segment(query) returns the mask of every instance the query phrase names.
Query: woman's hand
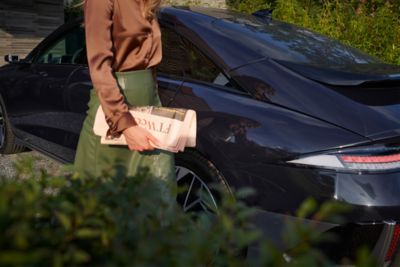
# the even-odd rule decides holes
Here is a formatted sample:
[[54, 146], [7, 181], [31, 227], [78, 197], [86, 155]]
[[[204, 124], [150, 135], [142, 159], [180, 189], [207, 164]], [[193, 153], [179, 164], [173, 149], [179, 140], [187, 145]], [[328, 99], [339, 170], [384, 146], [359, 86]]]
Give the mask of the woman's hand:
[[142, 151], [149, 150], [154, 150], [155, 147], [150, 143], [151, 141], [154, 145], [158, 146], [159, 145], [159, 141], [149, 132], [145, 129], [138, 126], [133, 126], [128, 128], [123, 131], [123, 135], [124, 135], [127, 143], [130, 150], [134, 150], [142, 152]]

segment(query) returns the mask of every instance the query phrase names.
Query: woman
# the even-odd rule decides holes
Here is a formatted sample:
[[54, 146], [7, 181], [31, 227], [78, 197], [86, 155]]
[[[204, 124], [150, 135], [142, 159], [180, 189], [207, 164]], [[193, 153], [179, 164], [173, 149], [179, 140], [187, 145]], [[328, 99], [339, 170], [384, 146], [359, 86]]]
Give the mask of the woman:
[[[135, 176], [142, 168], [149, 169], [151, 175], [173, 183], [175, 181], [174, 158], [172, 153], [155, 149], [150, 143], [157, 144], [157, 140], [146, 130], [138, 126], [128, 110], [128, 106], [161, 105], [157, 90], [155, 78], [155, 66], [160, 63], [162, 55], [161, 34], [155, 13], [160, 4], [160, 0], [85, 0], [84, 5], [84, 19], [89, 70], [94, 89], [91, 93], [87, 115], [82, 128], [75, 159], [74, 167], [78, 173], [85, 176], [96, 177], [100, 176], [106, 171], [112, 175]], [[93, 135], [93, 125], [96, 112], [100, 104], [103, 109], [109, 128], [108, 134], [114, 136], [124, 135], [129, 146], [110, 146], [100, 144], [100, 137]]]

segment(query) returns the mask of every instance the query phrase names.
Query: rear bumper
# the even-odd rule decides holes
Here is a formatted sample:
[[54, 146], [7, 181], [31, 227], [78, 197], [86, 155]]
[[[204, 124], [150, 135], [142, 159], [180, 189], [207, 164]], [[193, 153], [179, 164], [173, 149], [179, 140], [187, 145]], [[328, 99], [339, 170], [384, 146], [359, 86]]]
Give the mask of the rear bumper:
[[[285, 224], [289, 222], [297, 224], [307, 224], [320, 233], [328, 232], [340, 237], [335, 244], [320, 244], [319, 248], [335, 262], [339, 264], [344, 257], [353, 263], [356, 257], [357, 250], [364, 246], [368, 247], [382, 267], [393, 259], [386, 260], [392, 241], [396, 224], [400, 222], [400, 171], [377, 173], [356, 172], [348, 173], [325, 169], [301, 167], [287, 164], [265, 164], [257, 162], [249, 166], [232, 168], [236, 173], [228, 173], [227, 177], [238, 177], [231, 183], [239, 187], [251, 186], [257, 193], [248, 199], [248, 205], [259, 207], [257, 214], [254, 218], [254, 223], [263, 233], [265, 238], [270, 241], [283, 251], [287, 251], [291, 249], [284, 243], [282, 237], [285, 232]], [[351, 212], [343, 215], [346, 222], [340, 225], [333, 222], [324, 222], [301, 219], [294, 216], [301, 203], [309, 197], [315, 198], [320, 203], [334, 200], [349, 204], [353, 208]], [[254, 257], [259, 254], [259, 249], [256, 245], [249, 248], [249, 257]]]
[[[379, 264], [379, 266], [388, 266], [392, 263], [400, 259], [400, 228], [399, 221], [385, 221], [365, 223], [352, 223], [341, 225], [327, 222], [315, 221], [261, 210], [257, 210], [256, 214], [253, 218], [253, 222], [257, 228], [261, 230], [265, 239], [271, 242], [283, 252], [290, 253], [291, 246], [285, 244], [283, 236], [287, 233], [286, 226], [291, 223], [307, 225], [319, 233], [330, 233], [335, 235], [337, 239], [335, 242], [320, 243], [317, 246], [325, 255], [339, 266], [345, 262], [347, 266], [352, 266], [356, 259], [357, 251], [363, 247], [367, 247]], [[258, 257], [261, 253], [260, 248], [256, 243], [252, 246], [248, 248], [248, 258]]]
[[[341, 173], [334, 173], [330, 174], [336, 179], [335, 192], [335, 198], [341, 201], [354, 205], [359, 205], [367, 207], [382, 207], [386, 208], [395, 207], [400, 208], [400, 171], [393, 171], [395, 172], [390, 172], [374, 174], [362, 173], [355, 174]], [[400, 212], [397, 212], [397, 219], [400, 219]], [[396, 219], [395, 217], [390, 219]]]

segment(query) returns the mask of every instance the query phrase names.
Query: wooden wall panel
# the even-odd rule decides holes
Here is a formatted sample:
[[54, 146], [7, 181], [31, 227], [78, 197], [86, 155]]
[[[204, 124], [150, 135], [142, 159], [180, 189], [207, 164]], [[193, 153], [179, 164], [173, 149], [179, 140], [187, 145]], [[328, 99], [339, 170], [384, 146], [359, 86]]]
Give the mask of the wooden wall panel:
[[[64, 15], [63, 4], [64, 0], [0, 0], [0, 65], [4, 64], [3, 57], [7, 54], [17, 54], [23, 57], [41, 41], [45, 37], [56, 28], [64, 22]], [[201, 4], [205, 6], [225, 7], [225, 0], [164, 0], [164, 4]]]
[[23, 57], [30, 51], [45, 37], [64, 22], [63, 0], [0, 0], [0, 65], [4, 64], [3, 57], [7, 54], [17, 54]]

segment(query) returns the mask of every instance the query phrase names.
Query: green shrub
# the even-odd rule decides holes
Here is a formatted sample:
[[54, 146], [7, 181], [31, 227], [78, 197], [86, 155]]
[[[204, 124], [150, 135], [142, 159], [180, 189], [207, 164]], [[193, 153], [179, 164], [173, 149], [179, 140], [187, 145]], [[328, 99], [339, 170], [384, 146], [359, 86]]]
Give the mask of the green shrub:
[[263, 9], [270, 9], [272, 6], [272, 4], [264, 0], [226, 0], [227, 5], [233, 9], [234, 9], [240, 12], [251, 13], [258, 10]]
[[[248, 195], [248, 190], [241, 191], [236, 195], [236, 199], [231, 196], [222, 196], [220, 207], [216, 215], [183, 213], [179, 207], [166, 202], [161, 193], [162, 189], [167, 185], [155, 179], [144, 169], [137, 177], [110, 177], [106, 174], [100, 178], [82, 178], [71, 175], [55, 177], [49, 176], [44, 170], [34, 171], [32, 159], [17, 163], [18, 174], [14, 179], [0, 177], [0, 266], [166, 266], [275, 266], [333, 266], [314, 245], [327, 238], [318, 234], [305, 225], [288, 224], [284, 239], [291, 245], [302, 243], [290, 252], [292, 263], [287, 263], [282, 256], [282, 252], [267, 241], [262, 239], [260, 232], [251, 225], [250, 219], [254, 211], [239, 200]], [[318, 206], [315, 201], [309, 200], [299, 209], [299, 217], [309, 217], [312, 213], [318, 219], [324, 219], [342, 211], [342, 206], [335, 202], [322, 205], [321, 210], [317, 213]], [[244, 249], [255, 242], [260, 243], [261, 255], [258, 259], [246, 260], [240, 256]], [[365, 262], [372, 263], [364, 253], [361, 258]]]
[[[19, 175], [14, 179], [0, 178], [0, 230], [2, 234], [0, 242], [0, 266], [80, 266], [86, 265], [95, 266], [192, 266], [207, 265], [211, 262], [220, 260], [215, 256], [217, 247], [228, 248], [221, 245], [235, 237], [232, 232], [233, 224], [245, 226], [240, 219], [232, 221], [224, 216], [220, 224], [216, 224], [204, 216], [199, 216], [196, 220], [189, 214], [184, 214], [180, 209], [165, 202], [161, 193], [163, 183], [154, 179], [144, 170], [136, 177], [127, 178], [121, 177], [108, 177], [85, 179], [77, 177], [49, 177], [45, 171], [36, 174], [29, 163], [18, 164]], [[223, 260], [239, 262], [229, 250], [225, 250]], [[244, 246], [256, 236], [241, 236]]]
[[72, 20], [80, 17], [84, 15], [83, 14], [82, 0], [72, 0], [68, 1], [64, 1], [64, 21], [67, 22], [70, 20]]
[[364, 1], [344, 0], [346, 1], [330, 0], [323, 1], [309, 0], [278, 0], [274, 1], [262, 0], [254, 2], [250, 0], [227, 0], [228, 6], [236, 10], [250, 13], [256, 10], [270, 6], [274, 9], [273, 16], [276, 19], [302, 26], [333, 38], [364, 51], [369, 54], [374, 55], [389, 63], [400, 64], [400, 2], [383, 0]]

